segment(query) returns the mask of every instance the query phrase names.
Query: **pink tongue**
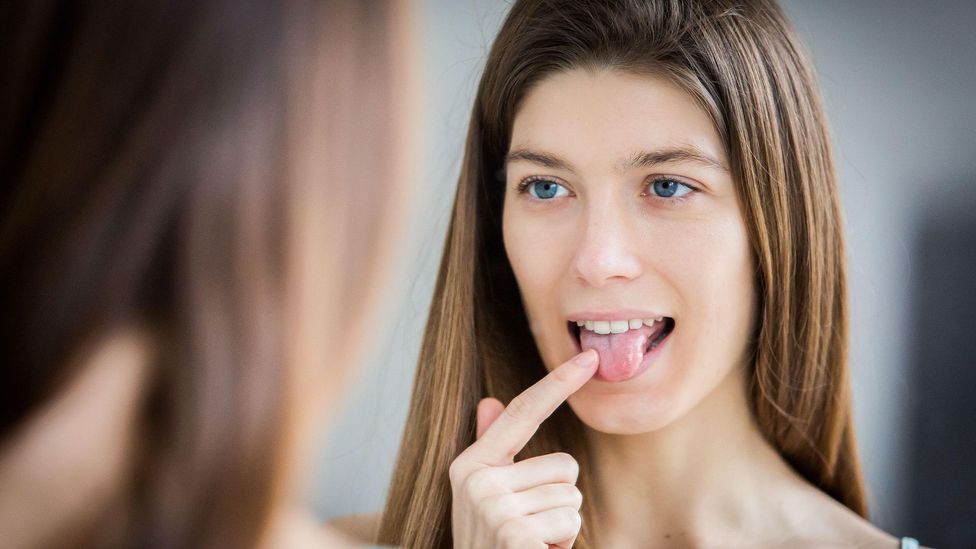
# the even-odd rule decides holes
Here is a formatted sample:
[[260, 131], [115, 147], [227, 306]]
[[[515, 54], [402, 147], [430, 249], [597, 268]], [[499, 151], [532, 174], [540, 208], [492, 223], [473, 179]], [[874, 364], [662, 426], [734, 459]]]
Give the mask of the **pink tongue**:
[[597, 376], [609, 381], [621, 381], [632, 377], [640, 365], [648, 345], [649, 338], [659, 330], [645, 326], [619, 334], [601, 335], [586, 329], [581, 330], [580, 341], [582, 349], [594, 349], [598, 352], [600, 360]]

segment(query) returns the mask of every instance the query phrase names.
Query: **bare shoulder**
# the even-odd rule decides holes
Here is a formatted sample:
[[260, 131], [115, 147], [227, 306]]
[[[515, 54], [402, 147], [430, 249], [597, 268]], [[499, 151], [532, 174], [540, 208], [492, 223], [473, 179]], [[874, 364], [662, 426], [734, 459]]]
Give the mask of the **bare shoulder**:
[[854, 547], [899, 549], [901, 540], [882, 530], [866, 519], [823, 492], [811, 486], [809, 491], [804, 495], [802, 507], [807, 518], [802, 537], [809, 541], [809, 546]]
[[900, 539], [880, 529], [868, 520], [832, 499], [829, 500], [836, 506], [835, 514], [829, 521], [837, 533], [844, 537], [838, 541], [846, 544], [850, 543], [860, 547], [873, 547], [897, 549], [900, 547]]
[[327, 526], [339, 532], [349, 538], [359, 543], [373, 544], [378, 543], [378, 535], [382, 514], [378, 512], [374, 513], [351, 515], [333, 518], [327, 522]]

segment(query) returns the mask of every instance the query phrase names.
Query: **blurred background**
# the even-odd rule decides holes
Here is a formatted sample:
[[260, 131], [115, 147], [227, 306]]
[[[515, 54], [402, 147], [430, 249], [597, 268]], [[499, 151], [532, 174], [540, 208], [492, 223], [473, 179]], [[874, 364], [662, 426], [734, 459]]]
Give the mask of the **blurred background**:
[[[780, 0], [809, 49], [818, 70], [833, 135], [847, 230], [852, 324], [851, 358], [858, 437], [869, 487], [873, 522], [895, 535], [912, 535], [931, 547], [976, 547], [976, 320], [976, 31], [976, 1], [914, 2], [903, 0], [822, 1]], [[375, 334], [372, 364], [347, 402], [342, 422], [322, 442], [315, 469], [324, 473], [308, 486], [308, 497], [322, 518], [381, 510], [407, 411], [415, 364], [453, 196], [470, 106], [488, 47], [509, 5], [503, 0], [419, 0], [427, 118], [415, 137], [425, 143], [424, 184], [416, 189], [424, 211], [410, 244], [411, 269], [397, 282], [398, 300], [389, 304], [390, 322]]]

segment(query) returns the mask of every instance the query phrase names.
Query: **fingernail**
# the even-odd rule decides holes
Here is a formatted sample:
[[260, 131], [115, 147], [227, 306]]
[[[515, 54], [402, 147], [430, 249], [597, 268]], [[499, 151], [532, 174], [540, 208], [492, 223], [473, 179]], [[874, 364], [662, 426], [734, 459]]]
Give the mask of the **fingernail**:
[[589, 349], [576, 356], [574, 360], [576, 364], [582, 367], [587, 368], [597, 363], [598, 357], [597, 353], [593, 349]]

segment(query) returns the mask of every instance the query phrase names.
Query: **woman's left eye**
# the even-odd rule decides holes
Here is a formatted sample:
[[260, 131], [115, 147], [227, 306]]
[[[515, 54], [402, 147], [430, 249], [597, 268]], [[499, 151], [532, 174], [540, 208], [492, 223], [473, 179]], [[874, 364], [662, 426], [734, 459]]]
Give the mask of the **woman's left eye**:
[[674, 198], [680, 198], [694, 191], [694, 188], [673, 178], [666, 177], [662, 177], [656, 179], [650, 183], [648, 192], [653, 194], [658, 197], [667, 199]]
[[540, 179], [528, 182], [527, 190], [532, 197], [541, 200], [547, 200], [569, 195], [568, 190], [560, 184], [551, 180]]

